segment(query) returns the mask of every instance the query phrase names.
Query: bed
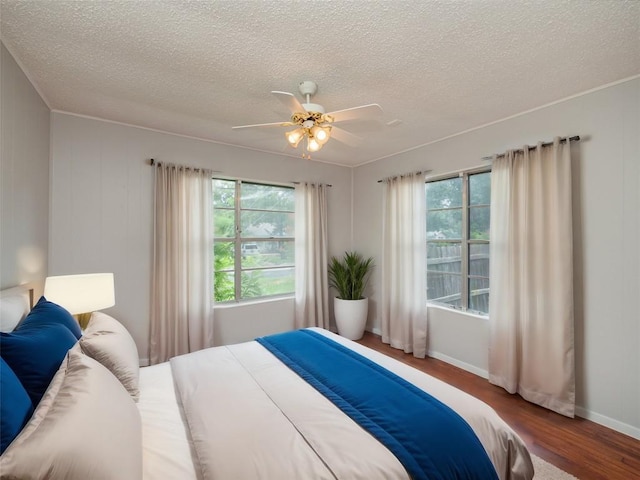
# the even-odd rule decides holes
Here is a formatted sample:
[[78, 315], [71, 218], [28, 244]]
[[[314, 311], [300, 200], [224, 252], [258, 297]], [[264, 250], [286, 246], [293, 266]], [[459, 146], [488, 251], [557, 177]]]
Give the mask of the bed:
[[[79, 340], [70, 347], [38, 403], [0, 458], [0, 478], [12, 478], [225, 479], [337, 479], [412, 479], [398, 457], [374, 435], [306, 381], [260, 340], [213, 348], [177, 357], [166, 363], [138, 369], [136, 345], [118, 321], [97, 311]], [[426, 393], [455, 412], [476, 435], [499, 479], [532, 479], [534, 470], [526, 447], [514, 431], [487, 405], [464, 392], [371, 349], [321, 329], [311, 329], [305, 334], [334, 348], [373, 362], [372, 368], [382, 368], [411, 383], [409, 387]], [[428, 478], [484, 478], [460, 473]], [[21, 333], [26, 317], [14, 331]], [[8, 298], [0, 295], [0, 308]]]

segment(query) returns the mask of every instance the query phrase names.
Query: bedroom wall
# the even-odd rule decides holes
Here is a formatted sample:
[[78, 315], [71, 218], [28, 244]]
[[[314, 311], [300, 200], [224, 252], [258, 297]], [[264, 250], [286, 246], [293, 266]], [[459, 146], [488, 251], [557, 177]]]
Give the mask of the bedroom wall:
[[6, 289], [23, 283], [35, 282], [36, 294], [40, 294], [47, 271], [49, 201], [49, 138], [50, 116], [49, 109], [3, 44], [0, 44], [0, 126], [0, 289]]
[[[108, 312], [121, 319], [132, 332], [144, 361], [147, 356], [151, 247], [151, 169], [144, 161], [149, 158], [213, 167], [226, 175], [278, 183], [304, 179], [332, 183], [329, 209], [331, 254], [339, 254], [353, 245], [366, 254], [379, 258], [381, 193], [380, 177], [429, 167], [436, 174], [481, 165], [480, 157], [557, 135], [579, 134], [583, 137], [574, 171], [575, 210], [576, 348], [578, 404], [581, 415], [640, 438], [640, 324], [636, 299], [640, 297], [640, 193], [640, 79], [635, 79], [558, 103], [393, 157], [351, 169], [282, 157], [57, 112], [51, 113], [3, 44], [1, 48], [0, 249], [0, 289], [28, 281], [42, 282], [46, 275], [112, 270], [116, 275], [116, 305]], [[486, 376], [489, 320], [442, 308], [430, 307], [430, 354]], [[218, 344], [237, 342], [292, 327], [294, 302], [290, 298], [266, 302], [216, 307], [216, 340]], [[371, 287], [369, 330], [379, 331], [378, 301], [379, 279], [374, 275]], [[352, 176], [354, 209], [343, 208], [351, 203]]]
[[[54, 275], [108, 271], [115, 273], [116, 305], [106, 311], [122, 321], [133, 334], [143, 361], [148, 357], [148, 325], [150, 297], [152, 230], [152, 192], [153, 170], [148, 164], [148, 159], [210, 168], [226, 176], [252, 180], [281, 183], [303, 180], [331, 183], [328, 208], [331, 254], [338, 254], [351, 246], [351, 210], [343, 205], [351, 205], [351, 168], [269, 154], [93, 119], [53, 111], [51, 130], [51, 227], [49, 255], [49, 274]], [[226, 344], [249, 340], [261, 335], [293, 328], [293, 301], [292, 297], [278, 300], [217, 306], [215, 310], [215, 344]]]
[[[640, 439], [640, 319], [638, 303], [640, 290], [640, 77], [551, 105], [392, 157], [357, 167], [354, 173], [354, 245], [365, 254], [380, 257], [382, 187], [376, 181], [387, 176], [422, 169], [432, 169], [431, 175], [482, 165], [481, 157], [561, 135], [579, 135], [583, 138], [574, 161], [574, 214], [575, 332], [578, 413]], [[429, 310], [429, 349], [431, 354], [480, 374], [487, 375], [488, 319], [432, 306]], [[371, 287], [369, 330], [379, 331], [379, 279], [376, 275]]]

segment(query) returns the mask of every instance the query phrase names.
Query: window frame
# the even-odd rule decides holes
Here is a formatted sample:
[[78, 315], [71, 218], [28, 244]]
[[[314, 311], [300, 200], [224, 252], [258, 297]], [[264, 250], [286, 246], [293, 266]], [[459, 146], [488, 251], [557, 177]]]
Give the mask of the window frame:
[[[254, 297], [242, 298], [242, 272], [248, 272], [266, 270], [278, 270], [295, 269], [295, 260], [290, 264], [274, 266], [264, 266], [242, 267], [243, 256], [242, 249], [243, 244], [258, 244], [277, 241], [291, 242], [295, 245], [295, 235], [272, 237], [257, 236], [246, 237], [242, 236], [242, 212], [251, 211], [251, 212], [288, 213], [295, 215], [295, 201], [293, 210], [274, 210], [255, 208], [242, 208], [242, 185], [257, 185], [282, 189], [295, 190], [294, 186], [259, 181], [213, 176], [212, 181], [234, 182], [234, 207], [213, 207], [214, 217], [216, 210], [234, 211], [234, 235], [230, 237], [220, 237], [216, 236], [214, 227], [214, 243], [232, 243], [234, 254], [233, 268], [219, 271], [232, 273], [234, 281], [234, 299], [215, 301], [219, 304], [226, 304], [258, 301], [291, 296], [295, 293], [295, 286], [292, 292], [263, 295]], [[215, 275], [212, 284], [215, 291]], [[214, 266], [214, 274], [216, 271]]]
[[430, 209], [426, 204], [426, 215], [433, 211], [461, 209], [462, 234], [460, 239], [426, 239], [425, 256], [427, 253], [429, 244], [439, 244], [451, 243], [460, 244], [460, 272], [446, 272], [430, 270], [427, 262], [426, 274], [435, 273], [459, 277], [461, 286], [460, 293], [460, 307], [427, 298], [427, 304], [430, 304], [483, 316], [488, 316], [490, 312], [484, 312], [470, 308], [470, 280], [475, 279], [489, 279], [489, 276], [475, 275], [470, 274], [470, 245], [490, 245], [491, 239], [470, 239], [470, 210], [476, 208], [490, 208], [490, 204], [469, 205], [469, 178], [474, 175], [492, 172], [490, 165], [430, 177], [425, 180], [425, 203], [427, 199], [427, 184], [442, 181], [461, 178], [462, 184], [462, 195], [460, 207], [448, 208], [438, 208]]

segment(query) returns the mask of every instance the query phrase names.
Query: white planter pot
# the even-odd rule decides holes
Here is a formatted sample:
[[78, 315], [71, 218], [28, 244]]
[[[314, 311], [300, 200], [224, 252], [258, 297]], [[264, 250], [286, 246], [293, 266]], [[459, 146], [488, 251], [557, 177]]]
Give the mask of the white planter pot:
[[357, 340], [362, 338], [367, 321], [368, 307], [368, 299], [364, 298], [359, 300], [344, 300], [336, 297], [334, 300], [334, 311], [338, 332], [343, 337], [353, 340]]

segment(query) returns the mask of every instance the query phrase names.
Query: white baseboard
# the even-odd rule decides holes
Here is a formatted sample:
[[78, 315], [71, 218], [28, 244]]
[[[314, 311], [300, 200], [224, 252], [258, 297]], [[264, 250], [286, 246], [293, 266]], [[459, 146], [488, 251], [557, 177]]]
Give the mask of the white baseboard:
[[[636, 427], [589, 410], [580, 406], [576, 406], [575, 412], [576, 416], [589, 420], [636, 439], [640, 440], [640, 428]], [[427, 351], [428, 356], [440, 360], [477, 375], [488, 380], [488, 372], [480, 368], [436, 351]], [[371, 332], [377, 335], [381, 335], [380, 328], [374, 328]]]
[[427, 352], [428, 356], [437, 359], [474, 374], [479, 376], [485, 379], [488, 379], [488, 373], [487, 371], [476, 366], [459, 360], [439, 352], [431, 350]]
[[576, 416], [586, 419], [617, 431], [632, 437], [636, 439], [640, 440], [640, 428], [627, 424], [598, 413], [590, 411], [583, 407], [576, 406], [575, 411]]
[[[454, 358], [438, 352], [429, 350], [427, 353], [428, 356], [445, 362], [472, 373], [488, 380], [488, 372], [473, 365], [461, 361]], [[374, 328], [370, 331], [377, 335], [381, 336], [381, 330], [378, 328]]]
[[[583, 407], [576, 406], [575, 411], [576, 416], [586, 419], [604, 426], [621, 433], [625, 434], [634, 438], [640, 440], [640, 428], [624, 423], [601, 414], [593, 412]], [[429, 351], [428, 356], [435, 358], [482, 377], [488, 380], [488, 372], [473, 365], [461, 361], [438, 352]]]

